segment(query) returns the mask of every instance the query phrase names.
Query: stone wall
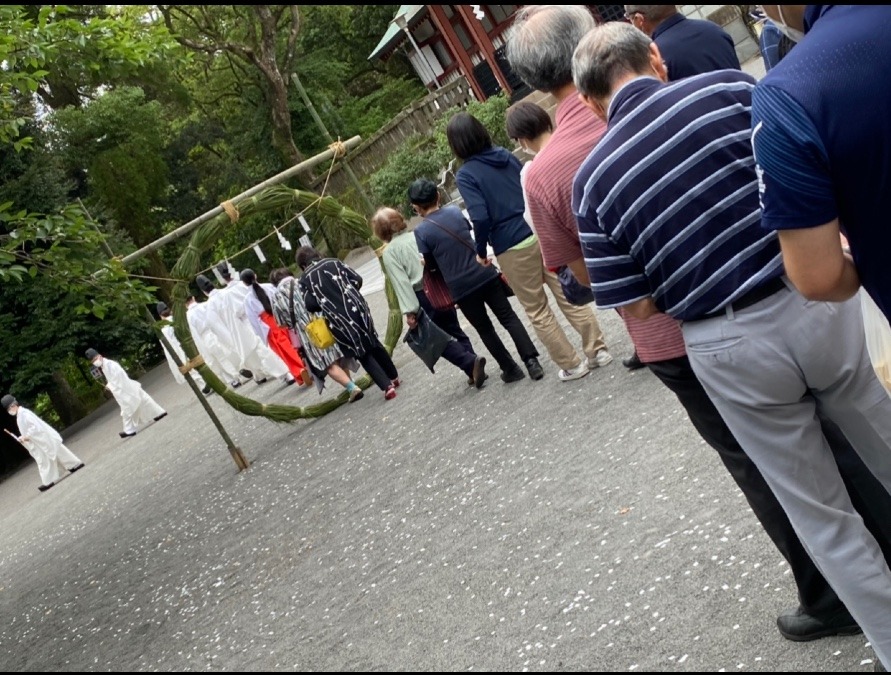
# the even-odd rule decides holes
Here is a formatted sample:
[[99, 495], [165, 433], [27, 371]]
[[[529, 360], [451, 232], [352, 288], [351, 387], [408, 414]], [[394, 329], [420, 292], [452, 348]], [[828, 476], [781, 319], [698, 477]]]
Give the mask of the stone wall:
[[740, 62], [743, 63], [761, 54], [758, 45], [749, 32], [740, 14], [739, 6], [731, 5], [680, 5], [679, 10], [689, 18], [710, 20], [717, 24], [730, 34], [733, 39]]

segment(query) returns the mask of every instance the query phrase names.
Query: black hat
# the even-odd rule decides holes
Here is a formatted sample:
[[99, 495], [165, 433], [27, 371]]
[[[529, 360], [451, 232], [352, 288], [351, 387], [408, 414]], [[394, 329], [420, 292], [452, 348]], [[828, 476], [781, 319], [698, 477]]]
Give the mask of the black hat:
[[421, 178], [414, 181], [410, 186], [408, 190], [408, 196], [411, 203], [419, 205], [426, 205], [434, 203], [437, 199], [439, 194], [437, 185], [430, 180]]
[[169, 311], [168, 306], [163, 301], [159, 301], [156, 306], [156, 310], [159, 316], [161, 316]]
[[88, 360], [93, 361], [98, 355], [99, 357], [99, 352], [92, 348], [90, 348], [86, 350], [85, 355]]
[[3, 396], [0, 400], [0, 404], [4, 410], [8, 410], [12, 405], [17, 404], [17, 401], [14, 396], [8, 394]]
[[209, 294], [211, 291], [215, 290], [215, 287], [208, 277], [200, 273], [196, 278], [196, 282], [200, 290], [202, 290], [205, 294]]
[[227, 281], [231, 279], [231, 275], [229, 269], [227, 261], [223, 261], [217, 264], [216, 268], [222, 277]]

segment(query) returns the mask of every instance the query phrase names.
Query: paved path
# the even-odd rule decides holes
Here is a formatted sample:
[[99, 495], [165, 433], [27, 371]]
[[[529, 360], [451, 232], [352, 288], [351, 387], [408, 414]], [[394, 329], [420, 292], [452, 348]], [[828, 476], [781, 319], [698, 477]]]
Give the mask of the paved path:
[[[0, 484], [0, 652], [7, 671], [38, 670], [335, 670], [870, 671], [872, 654], [861, 635], [798, 645], [781, 639], [773, 624], [778, 611], [795, 603], [793, 584], [786, 568], [714, 455], [696, 435], [677, 402], [647, 371], [626, 372], [618, 362], [574, 383], [560, 383], [546, 358], [547, 379], [504, 385], [495, 376], [481, 392], [466, 388], [463, 376], [445, 363], [433, 377], [403, 345], [394, 354], [405, 383], [390, 403], [377, 392], [320, 420], [283, 425], [241, 416], [212, 395], [211, 402], [254, 465], [240, 475], [191, 392], [174, 384], [165, 365], [144, 377], [144, 385], [171, 414], [127, 441], [119, 440], [120, 419], [112, 402], [68, 442], [88, 466], [47, 493], [37, 492], [37, 468], [31, 463]], [[312, 403], [317, 395], [272, 383], [244, 389], [264, 401]], [[617, 361], [632, 350], [615, 312], [599, 314]], [[382, 327], [385, 310], [380, 292], [370, 298]]]

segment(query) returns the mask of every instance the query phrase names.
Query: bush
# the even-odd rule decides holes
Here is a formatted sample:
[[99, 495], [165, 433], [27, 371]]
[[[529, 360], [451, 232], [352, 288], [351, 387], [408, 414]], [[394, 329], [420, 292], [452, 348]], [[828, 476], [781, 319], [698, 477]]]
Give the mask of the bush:
[[[419, 178], [427, 178], [438, 183], [440, 174], [454, 157], [446, 141], [445, 130], [449, 119], [461, 109], [454, 108], [445, 112], [428, 134], [414, 136], [407, 141], [404, 146], [392, 154], [385, 165], [370, 177], [370, 185], [373, 199], [377, 205], [396, 208], [408, 216], [412, 214], [407, 198], [407, 190], [411, 182]], [[466, 107], [466, 111], [479, 119], [489, 131], [495, 144], [510, 148], [511, 142], [505, 130], [505, 118], [509, 102], [506, 96], [500, 94], [484, 102], [472, 101]]]

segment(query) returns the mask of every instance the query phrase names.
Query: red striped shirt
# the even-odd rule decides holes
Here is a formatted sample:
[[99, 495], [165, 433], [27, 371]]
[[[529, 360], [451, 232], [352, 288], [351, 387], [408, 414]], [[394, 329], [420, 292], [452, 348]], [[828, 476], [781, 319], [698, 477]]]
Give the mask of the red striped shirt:
[[638, 356], [643, 363], [653, 363], [686, 356], [686, 351], [679, 322], [664, 313], [658, 313], [646, 320], [641, 320], [630, 315], [626, 309], [621, 307], [617, 309], [624, 322], [633, 343]]
[[573, 180], [578, 169], [606, 131], [606, 125], [580, 101], [574, 92], [560, 103], [555, 114], [556, 128], [548, 143], [529, 165], [526, 178], [527, 206], [540, 241], [541, 250], [546, 268], [555, 269], [583, 257], [579, 240], [577, 223], [572, 207]]

